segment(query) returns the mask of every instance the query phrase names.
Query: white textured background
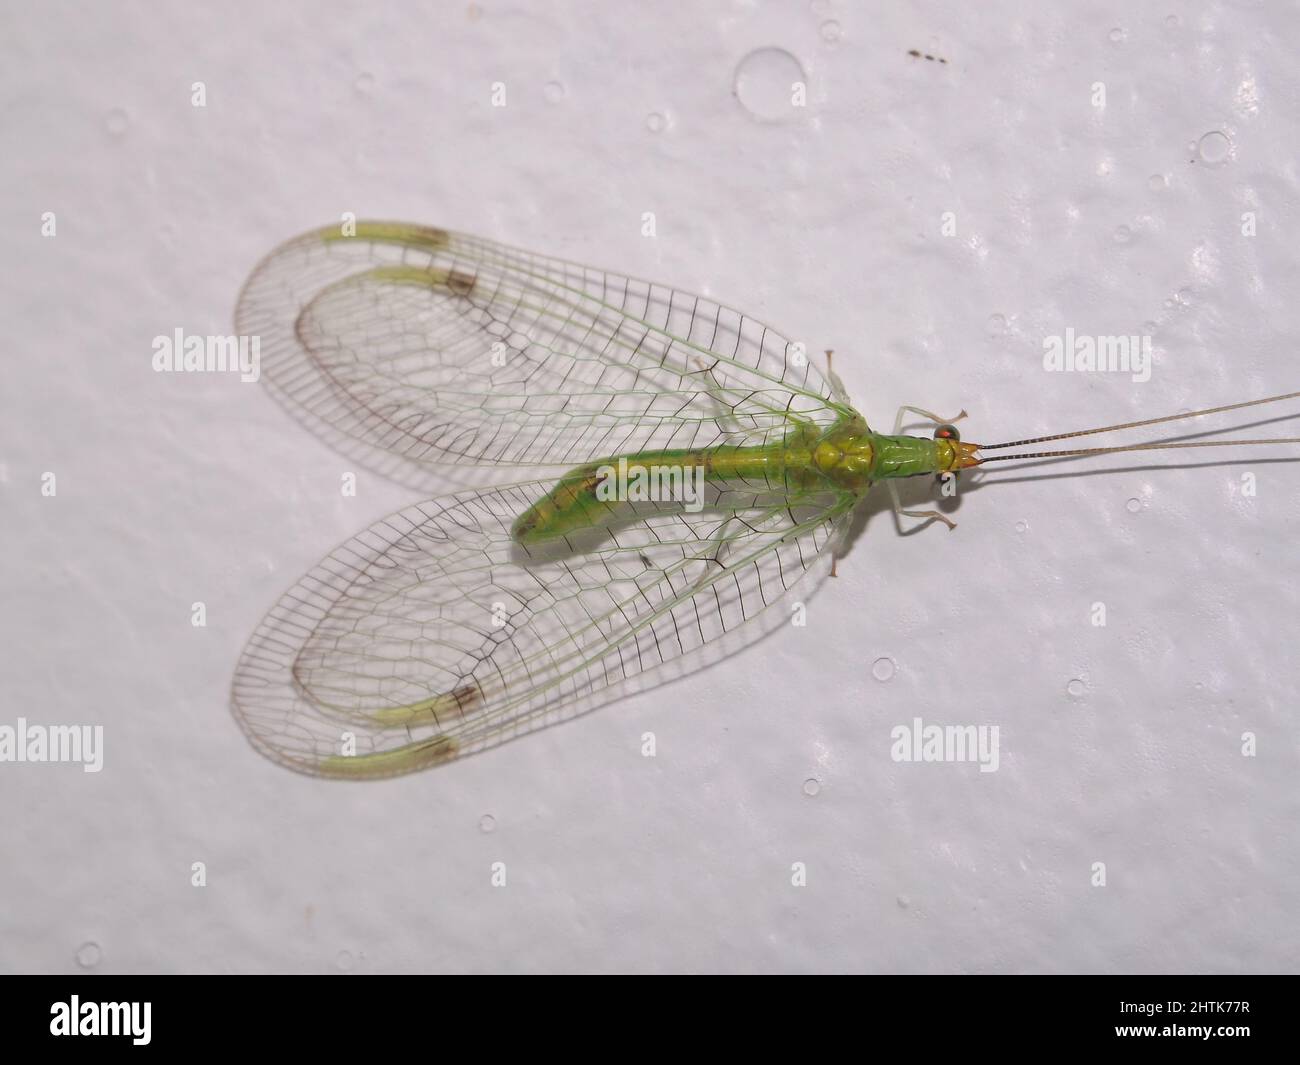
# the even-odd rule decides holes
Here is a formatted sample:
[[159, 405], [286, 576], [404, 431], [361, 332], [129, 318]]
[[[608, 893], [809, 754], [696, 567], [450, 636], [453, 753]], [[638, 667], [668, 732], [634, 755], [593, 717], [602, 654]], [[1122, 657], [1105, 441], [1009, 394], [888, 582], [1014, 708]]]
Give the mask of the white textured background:
[[[152, 373], [155, 334], [229, 332], [239, 284], [273, 243], [351, 212], [448, 226], [712, 294], [837, 357], [837, 368], [868, 419], [887, 429], [899, 404], [969, 410], [968, 439], [1003, 439], [1173, 412], [1298, 388], [1300, 15], [1284, 3], [1029, 3], [507, 4], [19, 3], [0, 4], [0, 314], [0, 721], [103, 724], [106, 768], [0, 764], [0, 971], [95, 971], [732, 970], [1072, 971], [1295, 970], [1300, 949], [1295, 537], [1300, 524], [1300, 466], [1259, 461], [1165, 469], [1127, 458], [968, 482], [956, 530], [899, 538], [879, 503], [807, 616], [738, 658], [572, 723], [437, 771], [366, 786], [319, 782], [283, 771], [251, 750], [228, 710], [229, 678], [243, 642], [280, 592], [342, 539], [413, 500], [408, 490], [363, 473], [357, 498], [339, 498], [343, 461], [304, 432], [258, 387], [215, 376]], [[1002, 768], [893, 763], [888, 730], [912, 719], [1000, 725]], [[1082, 333], [1155, 335], [1153, 379], [1043, 372], [1042, 339], [1069, 326]], [[734, 92], [759, 110], [782, 105], [784, 68], [744, 58], [759, 48], [783, 48], [807, 73], [808, 107], [761, 122]], [[493, 861], [508, 863], [508, 887], [489, 886]], [[657, 733], [658, 758], [639, 756], [642, 732]], [[190, 887], [191, 862], [207, 863], [208, 887]], [[642, 212], [657, 213], [658, 238], [640, 236]], [[192, 602], [207, 603], [208, 627], [190, 626]], [[494, 81], [506, 83], [508, 107], [488, 106]], [[57, 473], [57, 498], [39, 494], [43, 472]], [[1258, 756], [1241, 756], [1242, 732], [1258, 734]], [[44, 211], [57, 213], [57, 238], [39, 234]], [[808, 886], [790, 886], [794, 861], [807, 863]], [[1108, 887], [1090, 886], [1095, 861], [1107, 863]], [[956, 212], [957, 236], [940, 235], [942, 212]], [[1257, 212], [1257, 236], [1241, 235], [1243, 211]], [[189, 104], [202, 79], [209, 106]]]

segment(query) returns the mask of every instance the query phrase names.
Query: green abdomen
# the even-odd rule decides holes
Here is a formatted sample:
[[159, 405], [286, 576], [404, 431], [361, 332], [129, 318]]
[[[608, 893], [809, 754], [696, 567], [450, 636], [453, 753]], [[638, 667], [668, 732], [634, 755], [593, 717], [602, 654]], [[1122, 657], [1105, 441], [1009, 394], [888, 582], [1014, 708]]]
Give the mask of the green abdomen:
[[646, 502], [675, 504], [692, 511], [702, 508], [706, 485], [743, 484], [764, 492], [791, 492], [806, 486], [812, 451], [783, 442], [756, 447], [726, 446], [710, 449], [678, 449], [647, 451], [593, 462], [567, 471], [544, 497], [519, 516], [512, 527], [512, 537], [523, 545], [559, 538], [584, 529], [604, 526], [617, 519], [626, 505]]

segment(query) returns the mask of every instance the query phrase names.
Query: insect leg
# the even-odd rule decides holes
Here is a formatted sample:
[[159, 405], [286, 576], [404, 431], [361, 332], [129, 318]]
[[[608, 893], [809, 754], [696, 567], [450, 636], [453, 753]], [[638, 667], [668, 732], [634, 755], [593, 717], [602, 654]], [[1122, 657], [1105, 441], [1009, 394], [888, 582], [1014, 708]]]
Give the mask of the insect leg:
[[840, 378], [834, 372], [832, 368], [833, 349], [825, 349], [827, 380], [831, 387], [833, 397], [838, 401], [847, 405], [851, 405], [849, 396]]
[[909, 535], [924, 527], [924, 525], [915, 526], [906, 532], [902, 529], [901, 516], [923, 519], [933, 519], [943, 522], [951, 530], [956, 528], [956, 523], [938, 510], [929, 510], [923, 511], [903, 509], [898, 493], [896, 481], [887, 479], [886, 486], [892, 498], [895, 525], [900, 535]]
[[923, 409], [912, 406], [901, 406], [898, 411], [893, 431], [894, 436], [898, 434], [903, 423], [904, 414], [909, 412], [920, 415], [937, 424], [952, 424], [968, 416], [964, 409], [954, 418], [943, 418]]

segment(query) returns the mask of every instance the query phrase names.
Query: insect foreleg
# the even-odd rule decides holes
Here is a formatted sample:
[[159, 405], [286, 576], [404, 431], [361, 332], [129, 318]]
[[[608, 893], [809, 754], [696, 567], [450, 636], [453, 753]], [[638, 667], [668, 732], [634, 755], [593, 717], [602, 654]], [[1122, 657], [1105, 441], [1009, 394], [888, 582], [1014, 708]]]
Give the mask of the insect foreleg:
[[912, 406], [903, 406], [899, 408], [893, 430], [894, 436], [900, 433], [905, 413], [912, 413], [920, 415], [939, 425], [954, 423], [968, 416], [966, 411], [962, 410], [955, 418], [944, 418], [923, 409]]

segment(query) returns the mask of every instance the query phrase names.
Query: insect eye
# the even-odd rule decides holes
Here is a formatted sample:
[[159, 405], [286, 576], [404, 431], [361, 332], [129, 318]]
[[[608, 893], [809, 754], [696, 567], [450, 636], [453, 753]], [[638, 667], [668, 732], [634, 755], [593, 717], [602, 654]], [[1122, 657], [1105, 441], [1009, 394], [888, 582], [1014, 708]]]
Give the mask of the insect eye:
[[934, 438], [937, 440], [950, 440], [955, 442], [960, 440], [960, 435], [958, 430], [953, 424], [941, 424], [934, 431]]

